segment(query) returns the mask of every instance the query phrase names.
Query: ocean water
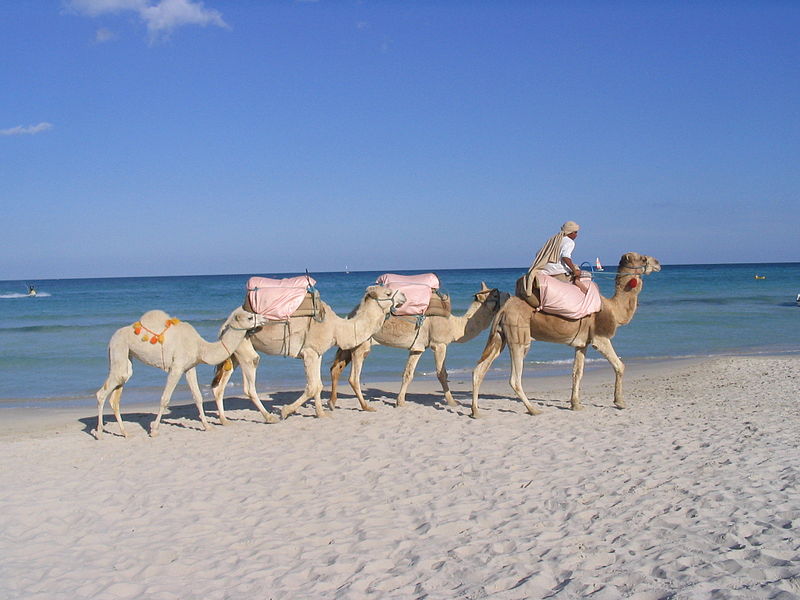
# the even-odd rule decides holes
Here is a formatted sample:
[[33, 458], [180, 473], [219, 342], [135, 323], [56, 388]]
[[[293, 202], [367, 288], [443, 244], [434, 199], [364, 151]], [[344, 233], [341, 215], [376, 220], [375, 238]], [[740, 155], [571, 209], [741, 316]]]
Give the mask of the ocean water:
[[[94, 394], [107, 375], [107, 342], [116, 329], [134, 322], [147, 310], [158, 308], [192, 324], [205, 339], [215, 340], [219, 326], [231, 310], [243, 301], [245, 283], [251, 274], [233, 275], [45, 280], [35, 281], [39, 295], [27, 298], [24, 281], [0, 281], [0, 407], [44, 405], [95, 405]], [[620, 328], [613, 342], [618, 353], [626, 361], [729, 354], [785, 353], [800, 354], [800, 308], [795, 301], [800, 289], [800, 263], [663, 266], [662, 271], [646, 277], [637, 314], [629, 325]], [[454, 314], [463, 314], [483, 280], [490, 286], [511, 292], [524, 267], [509, 269], [438, 270], [444, 290], [452, 296]], [[323, 298], [340, 315], [346, 314], [359, 302], [365, 287], [373, 283], [381, 272], [312, 273]], [[301, 360], [264, 356], [258, 373], [259, 394], [301, 387], [304, 377]], [[569, 372], [573, 351], [566, 346], [535, 342], [526, 360], [526, 376]], [[367, 388], [370, 381], [400, 381], [407, 353], [393, 348], [375, 348], [365, 365], [362, 381]], [[468, 381], [487, 337], [483, 333], [470, 342], [449, 346], [447, 364], [452, 382]], [[166, 378], [162, 371], [134, 362], [134, 375], [126, 386], [126, 396], [157, 403]], [[604, 296], [613, 295], [614, 267], [594, 275]], [[418, 366], [416, 379], [435, 379], [432, 354], [426, 351]], [[488, 377], [508, 378], [508, 351], [495, 362]], [[213, 367], [201, 365], [197, 372], [207, 400]], [[604, 358], [590, 348], [586, 368], [609, 368]], [[227, 394], [241, 393], [241, 377], [236, 373]], [[191, 399], [183, 381], [174, 397], [176, 401]], [[329, 385], [327, 369], [334, 354], [332, 349], [323, 361], [323, 381]], [[259, 273], [271, 278], [297, 274]]]

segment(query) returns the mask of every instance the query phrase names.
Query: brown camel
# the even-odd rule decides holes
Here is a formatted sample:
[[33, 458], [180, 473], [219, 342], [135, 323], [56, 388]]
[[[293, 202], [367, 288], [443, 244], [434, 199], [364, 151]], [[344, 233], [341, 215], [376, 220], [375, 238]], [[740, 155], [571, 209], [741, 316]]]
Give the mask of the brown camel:
[[451, 407], [456, 405], [449, 388], [445, 362], [448, 344], [452, 342], [463, 343], [472, 340], [491, 323], [492, 319], [509, 295], [496, 289], [490, 289], [482, 281], [481, 289], [474, 295], [474, 299], [463, 316], [427, 316], [418, 326], [415, 317], [393, 316], [386, 320], [380, 330], [364, 343], [350, 350], [339, 348], [331, 368], [331, 394], [328, 406], [333, 410], [337, 400], [337, 385], [340, 374], [352, 359], [352, 365], [349, 381], [362, 409], [369, 411], [375, 410], [363, 397], [360, 379], [363, 363], [375, 343], [408, 350], [409, 354], [397, 400], [397, 406], [403, 406], [407, 390], [413, 378], [416, 366], [423, 352], [429, 347], [433, 350], [437, 374], [447, 402]]
[[478, 418], [478, 399], [480, 386], [488, 369], [507, 343], [511, 357], [510, 385], [532, 416], [541, 413], [529, 401], [522, 386], [523, 362], [533, 340], [566, 344], [575, 348], [572, 376], [571, 408], [578, 411], [582, 408], [579, 395], [587, 348], [590, 344], [607, 359], [615, 371], [614, 405], [624, 409], [622, 389], [624, 366], [610, 342], [619, 326], [629, 323], [633, 317], [637, 308], [639, 294], [642, 289], [642, 276], [661, 270], [659, 260], [630, 251], [623, 255], [620, 261], [615, 282], [615, 295], [610, 298], [603, 297], [600, 311], [577, 320], [571, 320], [537, 311], [521, 298], [513, 297], [506, 302], [493, 321], [484, 351], [473, 372], [473, 388], [472, 417]]

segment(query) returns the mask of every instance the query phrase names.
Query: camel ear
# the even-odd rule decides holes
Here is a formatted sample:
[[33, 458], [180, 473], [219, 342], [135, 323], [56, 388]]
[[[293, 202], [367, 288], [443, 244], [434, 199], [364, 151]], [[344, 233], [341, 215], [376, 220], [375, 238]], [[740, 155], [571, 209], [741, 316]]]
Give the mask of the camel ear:
[[642, 256], [635, 252], [626, 252], [621, 258], [620, 262], [620, 266], [637, 266], [641, 262]]
[[490, 290], [484, 281], [482, 281], [481, 284], [481, 291], [486, 291]]

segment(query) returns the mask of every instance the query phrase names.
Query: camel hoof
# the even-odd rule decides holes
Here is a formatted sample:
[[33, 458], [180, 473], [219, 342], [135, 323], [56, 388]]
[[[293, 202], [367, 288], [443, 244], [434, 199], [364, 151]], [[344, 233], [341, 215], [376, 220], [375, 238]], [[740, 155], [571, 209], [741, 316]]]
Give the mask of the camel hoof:
[[571, 404], [571, 410], [575, 411], [579, 411], [584, 410], [584, 406], [582, 404], [576, 403], [578, 404], [575, 403]]
[[93, 430], [92, 433], [96, 439], [97, 440], [102, 440], [103, 438], [103, 434], [102, 436], [103, 431], [102, 430], [98, 431], [99, 430]]
[[482, 415], [477, 411], [472, 411], [472, 413], [468, 416], [473, 419], [481, 419], [482, 417]]
[[620, 402], [615, 401], [614, 404], [616, 408], [621, 409], [625, 409], [626, 407], [626, 405], [624, 401], [618, 401]]
[[283, 406], [285, 407], [281, 407], [280, 414], [281, 412], [281, 420], [285, 420], [293, 411], [287, 406]]
[[227, 418], [221, 417], [219, 418], [220, 424], [220, 425], [225, 426], [229, 426], [231, 423]]
[[274, 415], [269, 413], [265, 413], [264, 416], [265, 423], [269, 424], [273, 424], [279, 422], [280, 420], [279, 418]]
[[328, 411], [323, 410], [321, 413], [317, 413], [316, 417], [321, 418], [329, 418], [333, 417], [333, 413]]
[[542, 414], [543, 411], [534, 408], [529, 410], [528, 411], [529, 415], [536, 416]]
[[364, 404], [366, 405], [362, 406], [362, 410], [368, 412], [376, 412], [377, 410], [376, 408], [369, 404]]

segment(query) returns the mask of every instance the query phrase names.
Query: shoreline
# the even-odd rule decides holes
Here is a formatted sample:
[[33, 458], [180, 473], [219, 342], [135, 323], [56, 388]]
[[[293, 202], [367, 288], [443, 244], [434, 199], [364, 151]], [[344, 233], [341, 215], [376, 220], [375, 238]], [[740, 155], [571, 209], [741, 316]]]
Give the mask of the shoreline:
[[[80, 406], [60, 406], [57, 400], [30, 400], [30, 405], [0, 405], [0, 441], [25, 433], [44, 435], [48, 432], [65, 433], [77, 430], [79, 425], [85, 433], [88, 420], [96, 423], [97, 415], [96, 401], [88, 399]], [[681, 367], [715, 360], [724, 356], [654, 359], [633, 359], [627, 362], [625, 378], [642, 375], [663, 375]], [[564, 405], [568, 406], [572, 374], [566, 370], [562, 373], [539, 373], [524, 377], [523, 384], [530, 399], [535, 405], [537, 391], [564, 395]], [[123, 393], [121, 408], [122, 419], [127, 423], [126, 413], [135, 413], [145, 420], [147, 413], [157, 414], [161, 388], [146, 391], [134, 389]], [[239, 413], [237, 418], [261, 423], [261, 418], [248, 398], [242, 394], [239, 378], [226, 389], [225, 404], [226, 414], [230, 411]], [[186, 385], [182, 379], [164, 416], [169, 421], [171, 412], [191, 421], [196, 420], [199, 432], [200, 424], [195, 404]], [[425, 403], [446, 405], [436, 375], [423, 377], [417, 375], [408, 390], [409, 403], [416, 396], [426, 396]], [[292, 386], [284, 385], [265, 393], [260, 390], [260, 396], [267, 410], [277, 414], [280, 406], [297, 398], [302, 392], [302, 385]], [[381, 397], [387, 408], [392, 408], [401, 383], [399, 378], [394, 381], [366, 381], [362, 380], [365, 397]], [[582, 387], [614, 382], [614, 373], [607, 361], [601, 358], [599, 364], [586, 366]], [[508, 384], [508, 371], [504, 376], [486, 377], [481, 388], [481, 395], [505, 396], [512, 401], [517, 401], [515, 394]], [[471, 372], [451, 377], [449, 383], [457, 402], [468, 411], [471, 400]], [[340, 378], [338, 408], [358, 409], [358, 404], [345, 376]], [[217, 407], [206, 385], [201, 385], [204, 399], [204, 410], [213, 428], [221, 425], [216, 417]], [[109, 401], [104, 406], [105, 426], [117, 427]], [[330, 396], [330, 381], [323, 378], [325, 385], [323, 392], [323, 406], [328, 410], [327, 401]], [[301, 413], [313, 412], [313, 400], [308, 400], [302, 407]], [[521, 413], [525, 413], [523, 405], [519, 402]]]
[[[225, 402], [231, 426], [220, 426], [207, 401], [211, 431], [203, 432], [194, 405], [173, 406], [155, 439], [145, 433], [155, 414], [155, 403], [121, 406], [130, 438], [120, 437], [112, 415], [103, 442], [89, 434], [97, 420], [93, 407], [53, 411], [5, 411], [0, 432], [0, 463], [7, 485], [0, 488], [0, 597], [63, 599], [206, 598], [214, 600], [260, 598], [501, 598], [505, 600], [551, 597], [634, 598], [800, 598], [800, 481], [797, 397], [800, 363], [798, 356], [718, 357], [627, 368], [625, 379], [627, 409], [613, 408], [613, 372], [607, 368], [586, 374], [582, 387], [583, 411], [568, 410], [570, 377], [525, 378], [527, 393], [543, 414], [529, 417], [504, 380], [485, 382], [480, 394], [481, 419], [469, 419], [469, 388], [453, 384], [458, 407], [444, 405], [437, 382], [414, 382], [404, 408], [393, 408], [399, 382], [366, 385], [365, 394], [377, 411], [361, 412], [352, 394], [342, 395], [333, 418], [316, 419], [312, 402], [281, 423], [265, 425], [248, 401], [231, 392]], [[294, 401], [299, 390], [274, 393], [268, 409]]]

